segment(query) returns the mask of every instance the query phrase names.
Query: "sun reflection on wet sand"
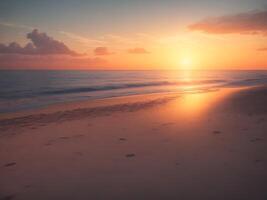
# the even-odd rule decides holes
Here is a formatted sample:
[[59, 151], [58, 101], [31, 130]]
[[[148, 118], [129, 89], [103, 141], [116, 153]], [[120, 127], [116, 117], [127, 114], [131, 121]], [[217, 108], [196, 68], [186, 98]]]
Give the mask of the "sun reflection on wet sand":
[[210, 111], [231, 94], [236, 91], [238, 90], [236, 89], [223, 89], [216, 91], [217, 90], [211, 91], [201, 91], [189, 93], [181, 94], [180, 98], [178, 98], [175, 100], [169, 103], [165, 110], [162, 113], [162, 117], [165, 117], [165, 119], [172, 119], [176, 120], [185, 119], [185, 118], [189, 120], [200, 119], [207, 117], [207, 112]]
[[205, 115], [205, 113], [215, 106], [225, 98], [234, 92], [240, 90], [240, 88], [227, 88], [215, 89], [217, 88], [210, 89], [203, 85], [195, 85], [194, 82], [197, 81], [201, 81], [194, 78], [194, 71], [186, 70], [180, 72], [181, 80], [189, 84], [185, 84], [182, 88], [184, 92], [181, 97], [169, 104], [170, 109], [169, 114], [176, 116], [178, 115], [183, 117], [192, 118], [203, 116]]
[[214, 91], [215, 92], [199, 92], [191, 94], [185, 94], [177, 105], [178, 108], [180, 113], [183, 113], [184, 116], [193, 117], [202, 115], [212, 107], [216, 105], [216, 103], [218, 103], [224, 98], [232, 92], [229, 90], [222, 90], [218, 92]]

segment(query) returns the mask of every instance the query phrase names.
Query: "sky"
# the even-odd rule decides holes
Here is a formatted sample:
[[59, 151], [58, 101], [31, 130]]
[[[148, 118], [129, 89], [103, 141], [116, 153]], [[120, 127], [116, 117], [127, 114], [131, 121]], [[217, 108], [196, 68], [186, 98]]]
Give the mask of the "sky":
[[165, 70], [194, 69], [198, 70], [213, 69], [267, 69], [267, 2], [263, 0], [150, 0], [50, 0], [43, 1], [38, 0], [0, 0], [0, 69], [77, 69], [110, 70]]

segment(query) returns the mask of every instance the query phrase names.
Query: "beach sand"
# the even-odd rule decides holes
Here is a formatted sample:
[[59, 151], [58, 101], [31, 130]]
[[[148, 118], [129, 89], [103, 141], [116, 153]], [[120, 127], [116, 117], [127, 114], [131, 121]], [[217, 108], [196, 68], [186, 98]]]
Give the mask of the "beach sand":
[[68, 200], [78, 199], [85, 200], [104, 200], [108, 199], [125, 200], [161, 199], [200, 200], [263, 200], [267, 198], [267, 92], [266, 87], [235, 89], [228, 88], [191, 94], [163, 94], [141, 95], [58, 105], [28, 112], [0, 115], [0, 199], [8, 200], [12, 199], [21, 200], [57, 200], [61, 199]]

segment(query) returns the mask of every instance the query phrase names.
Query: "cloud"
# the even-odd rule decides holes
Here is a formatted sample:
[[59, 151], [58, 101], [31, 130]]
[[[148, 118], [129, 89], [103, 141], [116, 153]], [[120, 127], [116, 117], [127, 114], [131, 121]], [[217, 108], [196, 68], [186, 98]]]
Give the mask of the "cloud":
[[32, 32], [27, 34], [27, 38], [30, 39], [36, 48], [35, 49], [37, 54], [62, 54], [73, 55], [77, 55], [77, 53], [71, 50], [62, 42], [55, 40], [51, 37], [50, 37], [45, 33], [38, 33], [40, 32], [36, 29], [35, 28]]
[[29, 43], [23, 47], [21, 47], [18, 43], [14, 42], [12, 42], [8, 45], [2, 44], [0, 44], [0, 53], [3, 54], [31, 54], [35, 53], [35, 51], [34, 47], [32, 43]]
[[113, 53], [109, 51], [107, 47], [98, 47], [94, 49], [94, 54], [97, 56], [102, 56], [109, 55], [113, 54]]
[[264, 48], [259, 48], [256, 50], [261, 51], [267, 51], [267, 47], [262, 47]]
[[81, 36], [75, 33], [68, 32], [64, 31], [59, 31], [59, 33], [77, 42], [88, 45], [93, 46], [99, 45], [103, 45], [104, 41], [96, 39], [89, 39], [86, 37]]
[[27, 38], [31, 41], [23, 47], [19, 45], [19, 44], [15, 42], [11, 42], [11, 43], [7, 45], [3, 44], [0, 44], [0, 54], [16, 54], [35, 55], [55, 55], [59, 54], [64, 55], [69, 55], [74, 56], [81, 55], [74, 51], [69, 49], [64, 43], [56, 40], [49, 36], [45, 33], [41, 33], [36, 29], [33, 30], [33, 31], [27, 34]]
[[0, 21], [0, 26], [4, 26], [10, 28], [15, 28], [24, 29], [28, 29], [33, 30], [34, 28], [30, 26], [18, 24], [8, 22]]
[[189, 29], [193, 31], [200, 31], [208, 33], [217, 34], [228, 34], [232, 33], [247, 34], [258, 34], [267, 35], [267, 10], [263, 10], [261, 11], [253, 11], [241, 13], [233, 15], [229, 15], [217, 17], [213, 17], [207, 18], [195, 23], [188, 26]]
[[149, 53], [146, 49], [142, 48], [134, 48], [132, 49], [128, 49], [128, 51], [127, 52], [131, 54], [148, 54]]
[[70, 49], [62, 42], [56, 40], [49, 36], [45, 33], [40, 32], [36, 29], [27, 34], [27, 38], [31, 41], [24, 46], [22, 46], [16, 42], [12, 42], [8, 45], [0, 44], [0, 69], [96, 69], [107, 66], [107, 62], [105, 59], [97, 58], [91, 58], [83, 54], [79, 54], [74, 51]]

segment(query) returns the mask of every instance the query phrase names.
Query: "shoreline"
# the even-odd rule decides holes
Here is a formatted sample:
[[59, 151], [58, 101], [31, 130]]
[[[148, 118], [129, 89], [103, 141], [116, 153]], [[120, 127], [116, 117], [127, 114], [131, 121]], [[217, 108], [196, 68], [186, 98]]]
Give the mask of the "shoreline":
[[86, 100], [70, 102], [60, 103], [51, 105], [41, 108], [17, 112], [8, 113], [0, 114], [0, 131], [6, 131], [15, 126], [21, 128], [25, 128], [29, 127], [33, 129], [40, 126], [46, 126], [46, 124], [53, 123], [62, 122], [70, 120], [74, 120], [89, 117], [93, 117], [109, 115], [120, 112], [132, 112], [160, 105], [184, 96], [201, 94], [214, 93], [223, 91], [227, 91], [227, 93], [234, 93], [242, 91], [250, 90], [254, 90], [258, 88], [263, 88], [260, 86], [258, 87], [250, 87], [228, 88], [218, 88], [207, 90], [192, 91], [180, 93], [176, 92], [153, 93], [145, 94], [139, 94], [126, 96], [112, 97], [100, 99], [90, 100]]
[[32, 108], [19, 111], [8, 112], [4, 113], [0, 113], [0, 120], [28, 115], [31, 115], [39, 113], [48, 113], [56, 111], [67, 110], [71, 110], [80, 108], [93, 107], [98, 106], [104, 104], [113, 104], [117, 102], [134, 101], [138, 98], [150, 99], [157, 98], [163, 96], [182, 96], [188, 94], [206, 93], [211, 92], [215, 92], [219, 90], [241, 90], [249, 88], [260, 87], [262, 86], [252, 86], [250, 87], [229, 87], [202, 89], [197, 89], [193, 91], [171, 92], [158, 92], [139, 94], [135, 94], [120, 96], [109, 97], [97, 99], [95, 99], [77, 100], [68, 102], [61, 102], [35, 108]]
[[143, 99], [157, 98], [163, 95], [164, 96], [174, 96], [181, 95], [180, 93], [174, 92], [163, 92], [161, 93], [160, 93], [137, 94], [124, 96], [117, 96], [98, 99], [77, 100], [75, 101], [67, 102], [63, 102], [52, 104], [45, 106], [37, 108], [28, 109], [20, 111], [9, 112], [5, 113], [0, 113], [0, 120], [4, 119], [17, 117], [29, 115], [32, 115], [40, 113], [47, 113], [61, 111], [65, 111], [77, 109], [82, 108], [90, 108], [99, 106], [105, 104], [109, 104], [111, 105], [127, 101], [138, 101], [137, 98], [145, 98]]
[[223, 89], [211, 92], [180, 94], [166, 94], [134, 96], [77, 104], [56, 106], [52, 108], [36, 111], [31, 114], [21, 114], [0, 122], [1, 126], [0, 155], [0, 198], [10, 197], [21, 200], [36, 199], [45, 200], [70, 199], [98, 199], [139, 200], [156, 199], [216, 199], [220, 200], [253, 199], [265, 199], [266, 192], [263, 186], [267, 184], [267, 151], [266, 146], [267, 136], [265, 132], [267, 128], [267, 87], [245, 89]]
[[[240, 87], [238, 88], [219, 88], [199, 90], [194, 91], [174, 92], [165, 92], [157, 93], [139, 94], [131, 95], [105, 98], [101, 99], [85, 100], [69, 102], [64, 102], [30, 110], [21, 111], [9, 113], [0, 114], [0, 130], [5, 131], [6, 128], [13, 127], [14, 125], [24, 127], [29, 127], [33, 128], [40, 125], [42, 126], [46, 123], [56, 123], [60, 121], [74, 120], [82, 116], [84, 118], [89, 117], [93, 117], [107, 115], [118, 112], [138, 111], [139, 110], [160, 105], [184, 96], [189, 95], [203, 94], [216, 92], [220, 92], [220, 90], [226, 91], [233, 92], [245, 90], [254, 87]], [[35, 125], [27, 125], [30, 121], [37, 122]]]

